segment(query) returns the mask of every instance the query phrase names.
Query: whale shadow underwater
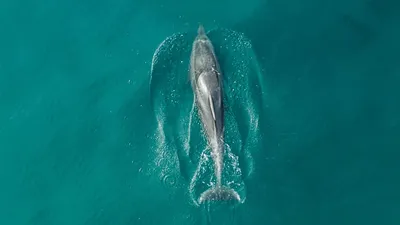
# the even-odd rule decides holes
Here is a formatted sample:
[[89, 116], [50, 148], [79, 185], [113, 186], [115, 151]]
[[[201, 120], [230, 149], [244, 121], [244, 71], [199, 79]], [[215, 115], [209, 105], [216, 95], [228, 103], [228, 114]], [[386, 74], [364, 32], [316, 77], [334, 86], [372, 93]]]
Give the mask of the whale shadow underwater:
[[259, 116], [262, 104], [262, 81], [261, 71], [250, 41], [243, 34], [229, 29], [217, 28], [206, 32], [201, 24], [196, 32], [176, 33], [166, 38], [158, 47], [153, 56], [150, 74], [150, 82], [149, 87], [152, 109], [158, 125], [154, 135], [155, 143], [154, 149], [155, 157], [162, 160], [157, 165], [164, 167], [164, 171], [170, 168], [177, 168], [171, 165], [177, 162], [180, 175], [188, 186], [188, 193], [193, 203], [197, 206], [205, 202], [228, 201], [235, 203], [243, 203], [246, 198], [246, 188], [245, 181], [255, 172], [253, 156], [260, 147]]

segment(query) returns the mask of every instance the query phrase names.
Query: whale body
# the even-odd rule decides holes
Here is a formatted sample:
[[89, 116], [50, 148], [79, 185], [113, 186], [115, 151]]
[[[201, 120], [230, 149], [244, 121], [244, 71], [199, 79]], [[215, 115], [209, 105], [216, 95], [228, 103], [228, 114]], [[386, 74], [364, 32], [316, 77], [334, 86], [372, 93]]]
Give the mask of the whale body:
[[240, 201], [240, 196], [236, 191], [228, 187], [222, 185], [221, 178], [224, 164], [223, 160], [224, 156], [224, 114], [223, 91], [222, 73], [211, 41], [206, 34], [203, 26], [199, 25], [196, 38], [193, 43], [190, 59], [190, 67], [189, 71], [192, 89], [194, 93], [195, 102], [206, 137], [209, 146], [211, 150], [211, 154], [214, 164], [214, 171], [216, 179], [216, 184], [212, 187], [201, 194], [198, 200], [199, 203], [210, 200], [227, 200], [234, 199]]

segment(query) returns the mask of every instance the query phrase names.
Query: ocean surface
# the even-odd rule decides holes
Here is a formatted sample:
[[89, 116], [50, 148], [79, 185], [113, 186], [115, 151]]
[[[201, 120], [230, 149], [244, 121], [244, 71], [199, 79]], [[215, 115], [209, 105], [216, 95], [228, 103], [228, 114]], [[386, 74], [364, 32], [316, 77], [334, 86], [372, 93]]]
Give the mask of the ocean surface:
[[[393, 0], [324, 0], [249, 0], [245, 1], [121, 0], [58, 0], [2, 0], [0, 7], [0, 225], [195, 225], [199, 224], [274, 225], [400, 225], [400, 2]], [[240, 201], [221, 201], [198, 203], [199, 196], [215, 184], [214, 169], [193, 101], [188, 71], [191, 46], [200, 22], [204, 26], [214, 46], [224, 76], [225, 148], [223, 183], [239, 193]]]

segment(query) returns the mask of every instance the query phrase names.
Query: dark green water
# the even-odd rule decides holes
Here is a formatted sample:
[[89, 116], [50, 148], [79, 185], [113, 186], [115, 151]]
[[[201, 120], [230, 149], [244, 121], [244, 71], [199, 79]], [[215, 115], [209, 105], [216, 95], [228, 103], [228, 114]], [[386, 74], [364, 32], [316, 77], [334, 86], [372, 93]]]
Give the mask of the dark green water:
[[[289, 225], [400, 224], [400, 172], [399, 160], [400, 140], [400, 4], [395, 0], [347, 1], [260, 1], [147, 1], [70, 1], [0, 1], [0, 222], [5, 225], [202, 224], [274, 224]], [[192, 108], [193, 98], [187, 73], [190, 48], [199, 22], [203, 23], [213, 42], [224, 72], [226, 111], [226, 141], [228, 152], [225, 162], [224, 182], [239, 192], [243, 202], [234, 204], [208, 204], [197, 206], [195, 201], [213, 180], [211, 163], [201, 156], [206, 147], [196, 113]]]

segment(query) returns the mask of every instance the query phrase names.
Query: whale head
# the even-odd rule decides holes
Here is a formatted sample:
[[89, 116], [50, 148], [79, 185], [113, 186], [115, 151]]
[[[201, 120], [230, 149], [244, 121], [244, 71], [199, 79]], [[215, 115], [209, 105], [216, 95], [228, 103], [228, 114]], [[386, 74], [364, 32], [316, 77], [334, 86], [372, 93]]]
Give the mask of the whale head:
[[205, 31], [205, 29], [203, 25], [201, 24], [200, 24], [197, 30], [197, 34], [196, 41], [204, 42], [208, 42], [209, 40], [209, 39]]
[[205, 35], [205, 30], [203, 25], [201, 24], [200, 23], [197, 31], [198, 36], [199, 35]]

